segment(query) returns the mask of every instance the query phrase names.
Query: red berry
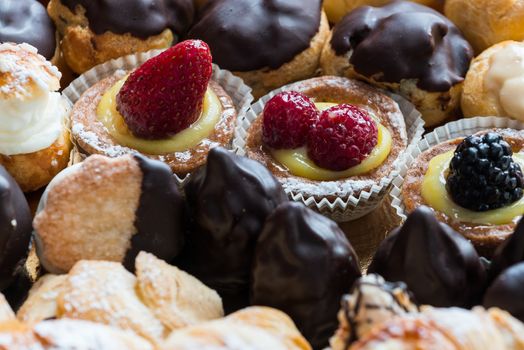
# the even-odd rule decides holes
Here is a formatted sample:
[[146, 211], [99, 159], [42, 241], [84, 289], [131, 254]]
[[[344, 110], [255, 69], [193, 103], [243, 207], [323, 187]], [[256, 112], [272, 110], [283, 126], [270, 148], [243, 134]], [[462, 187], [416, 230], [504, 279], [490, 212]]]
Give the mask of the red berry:
[[307, 142], [308, 150], [308, 156], [319, 166], [326, 169], [337, 171], [341, 171], [360, 164], [371, 152], [377, 143], [378, 131], [377, 126], [367, 112], [353, 105], [345, 104], [341, 104], [330, 108], [322, 112], [319, 120], [313, 129], [309, 133]]
[[212, 72], [212, 58], [208, 45], [201, 40], [188, 40], [180, 43], [144, 63], [130, 75], [117, 95], [117, 108], [123, 117], [128, 127], [135, 136], [147, 139], [159, 139], [169, 137], [185, 129], [198, 119], [200, 115], [204, 97]]
[[263, 113], [263, 142], [268, 146], [275, 149], [293, 149], [305, 145], [308, 132], [318, 119], [319, 113], [314, 103], [306, 96], [298, 92], [292, 91], [286, 91], [276, 95], [266, 103]]

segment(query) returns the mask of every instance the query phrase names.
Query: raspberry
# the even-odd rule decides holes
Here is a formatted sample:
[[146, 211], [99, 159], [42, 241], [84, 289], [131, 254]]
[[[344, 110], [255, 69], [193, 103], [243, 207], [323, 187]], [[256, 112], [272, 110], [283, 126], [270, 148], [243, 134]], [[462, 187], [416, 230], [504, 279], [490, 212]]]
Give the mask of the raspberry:
[[378, 133], [377, 126], [367, 112], [353, 105], [347, 104], [342, 104], [330, 108], [322, 112], [319, 120], [314, 128], [310, 131], [307, 142], [308, 152], [308, 156], [319, 166], [323, 168], [335, 171], [341, 171], [360, 164], [371, 152], [377, 143]]
[[292, 91], [286, 91], [276, 95], [266, 103], [263, 113], [263, 142], [268, 146], [275, 149], [293, 149], [305, 145], [308, 133], [318, 119], [319, 113], [314, 103], [306, 96], [298, 92]]
[[128, 78], [117, 95], [117, 109], [121, 114], [131, 132], [138, 137], [148, 139], [160, 139], [169, 137], [185, 129], [198, 119], [200, 115], [204, 97], [212, 72], [212, 58], [207, 44], [199, 40], [187, 40], [172, 47], [159, 55], [148, 60], [132, 73]]

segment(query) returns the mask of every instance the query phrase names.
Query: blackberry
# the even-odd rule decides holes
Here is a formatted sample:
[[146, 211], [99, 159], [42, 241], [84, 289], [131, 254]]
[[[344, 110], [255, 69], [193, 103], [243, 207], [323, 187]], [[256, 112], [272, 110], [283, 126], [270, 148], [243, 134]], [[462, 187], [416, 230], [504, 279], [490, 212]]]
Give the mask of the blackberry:
[[520, 165], [513, 160], [511, 147], [498, 133], [490, 132], [479, 136], [473, 135], [466, 138], [459, 144], [451, 161], [446, 187], [453, 200], [462, 207], [476, 211], [485, 211], [503, 207], [518, 200], [523, 196], [524, 178]]

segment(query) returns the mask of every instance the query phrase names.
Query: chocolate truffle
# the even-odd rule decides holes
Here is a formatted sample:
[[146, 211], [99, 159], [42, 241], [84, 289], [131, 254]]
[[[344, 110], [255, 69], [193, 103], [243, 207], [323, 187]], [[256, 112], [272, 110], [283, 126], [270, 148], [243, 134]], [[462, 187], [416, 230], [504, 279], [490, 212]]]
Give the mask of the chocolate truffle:
[[54, 25], [48, 15], [44, 6], [36, 0], [0, 0], [0, 42], [27, 43], [37, 48], [39, 53], [48, 59], [51, 59], [55, 53], [56, 42]]
[[0, 290], [5, 290], [13, 281], [15, 277], [15, 271], [23, 265], [29, 251], [29, 246], [32, 230], [32, 215], [28, 204], [21, 189], [5, 168], [0, 165], [0, 270]]
[[484, 301], [483, 305], [487, 308], [492, 307], [497, 307], [506, 310], [521, 321], [524, 322], [524, 262], [521, 262], [503, 271], [494, 281], [488, 289], [484, 297]]
[[520, 262], [524, 262], [524, 218], [521, 218], [520, 221], [516, 227], [514, 233], [502, 244], [497, 249], [492, 259], [489, 271], [489, 276], [490, 280], [495, 279], [501, 272], [507, 268]]
[[472, 244], [447, 225], [439, 222], [430, 208], [422, 206], [410, 214], [403, 226], [393, 231], [379, 247], [368, 270], [369, 273], [375, 273], [379, 274], [389, 281], [394, 282], [400, 281], [405, 282], [419, 304], [427, 304], [438, 307], [449, 307], [453, 306], [468, 307], [478, 303], [485, 288], [486, 278], [486, 272]]
[[180, 264], [189, 272], [217, 291], [224, 298], [224, 306], [227, 312], [247, 305], [252, 258], [256, 243], [268, 215], [281, 203], [288, 200], [281, 186], [268, 169], [256, 161], [236, 155], [223, 148], [214, 148], [209, 153], [206, 165], [193, 174], [185, 189], [190, 216], [193, 220], [186, 238], [187, 242]]
[[337, 314], [342, 296], [349, 291], [355, 280], [361, 276], [357, 256], [344, 234], [335, 222], [296, 202], [282, 203], [268, 218], [257, 244], [253, 266], [253, 279], [251, 287], [251, 300], [254, 305], [262, 305], [277, 308], [287, 313], [294, 321], [301, 332], [315, 348], [321, 348], [327, 345], [327, 341], [337, 327]]

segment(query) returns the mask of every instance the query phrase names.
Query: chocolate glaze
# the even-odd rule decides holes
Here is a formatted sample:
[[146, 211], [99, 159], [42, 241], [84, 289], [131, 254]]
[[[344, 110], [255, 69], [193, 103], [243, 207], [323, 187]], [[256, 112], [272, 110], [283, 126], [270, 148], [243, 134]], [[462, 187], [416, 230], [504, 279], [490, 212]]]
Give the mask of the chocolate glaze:
[[251, 287], [251, 300], [254, 305], [263, 305], [277, 308], [287, 313], [315, 349], [324, 347], [338, 325], [337, 316], [342, 296], [347, 293], [357, 278], [361, 276], [358, 259], [350, 244], [344, 234], [335, 222], [319, 214], [296, 202], [288, 202], [280, 205], [268, 218], [258, 241], [253, 266], [253, 279]]
[[439, 307], [449, 307], [453, 306], [468, 307], [478, 303], [485, 288], [486, 280], [485, 270], [472, 244], [451, 228], [445, 224], [438, 222], [430, 208], [422, 206], [410, 214], [403, 226], [391, 232], [387, 239], [381, 243], [368, 270], [369, 273], [376, 273], [381, 275], [388, 281], [402, 281], [406, 283], [418, 302]]
[[137, 153], [134, 157], [142, 172], [141, 194], [136, 214], [135, 226], [137, 230], [136, 234], [132, 236], [130, 247], [126, 254], [124, 264], [129, 270], [134, 270], [134, 261], [140, 251], [152, 252], [160, 259], [170, 261], [178, 255], [183, 246], [183, 213], [184, 205], [175, 179], [169, 166], [160, 161], [152, 160]]
[[7, 172], [4, 167], [0, 166], [0, 291], [6, 289], [15, 278], [15, 271], [25, 260], [29, 251], [29, 245], [32, 232], [32, 218], [29, 206], [20, 188], [13, 178]]
[[350, 61], [357, 72], [367, 77], [372, 77], [378, 81], [397, 83], [404, 79], [418, 79], [417, 86], [425, 91], [447, 91], [454, 85], [463, 81], [473, 55], [473, 50], [456, 26], [440, 13], [428, 7], [406, 1], [396, 1], [379, 8], [368, 6], [358, 8], [348, 14], [334, 27], [331, 45], [337, 55], [343, 55], [353, 49]]
[[27, 298], [30, 290], [33, 285], [34, 281], [25, 266], [25, 260], [23, 260], [15, 269], [13, 274], [14, 278], [9, 287], [1, 291], [12, 308], [16, 312], [20, 308]]
[[219, 147], [211, 150], [208, 156], [207, 164], [194, 173], [185, 187], [185, 191], [190, 214], [193, 221], [189, 226], [183, 257], [177, 263], [215, 290], [224, 298], [224, 306], [227, 313], [247, 305], [252, 258], [257, 240], [267, 216], [281, 203], [288, 200], [281, 186], [268, 169], [256, 161], [233, 154], [227, 150]]
[[520, 262], [524, 262], [524, 218], [521, 218], [520, 221], [516, 227], [514, 233], [502, 244], [498, 247], [493, 257], [490, 265], [489, 274], [490, 280], [495, 279], [501, 272], [507, 268]]
[[167, 28], [171, 29], [174, 33], [180, 37], [186, 33], [193, 20], [195, 10], [192, 0], [99, 0], [95, 1], [91, 0], [61, 0], [61, 3], [66, 6], [72, 11], [78, 14], [78, 6], [82, 6], [86, 10], [85, 15], [88, 19], [90, 28], [97, 34], [102, 34], [108, 31], [118, 34], [122, 34], [129, 33], [136, 37], [145, 39], [151, 36], [157, 35]]
[[483, 305], [487, 308], [492, 307], [497, 307], [507, 311], [524, 323], [524, 262], [521, 262], [505, 270], [499, 275], [488, 289], [484, 297], [484, 301]]
[[36, 0], [0, 0], [0, 42], [28, 43], [37, 48], [40, 54], [50, 60], [54, 55], [56, 44], [54, 25], [48, 15], [44, 6]]
[[209, 1], [199, 13], [197, 20], [188, 34], [189, 38], [200, 39], [208, 43], [213, 54], [214, 61], [222, 68], [234, 71], [250, 71], [268, 67], [275, 69], [290, 61], [297, 55], [309, 47], [311, 40], [319, 30], [322, 0], [303, 0], [299, 1], [279, 0], [222, 0], [218, 1]]

